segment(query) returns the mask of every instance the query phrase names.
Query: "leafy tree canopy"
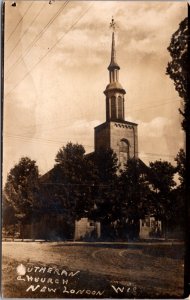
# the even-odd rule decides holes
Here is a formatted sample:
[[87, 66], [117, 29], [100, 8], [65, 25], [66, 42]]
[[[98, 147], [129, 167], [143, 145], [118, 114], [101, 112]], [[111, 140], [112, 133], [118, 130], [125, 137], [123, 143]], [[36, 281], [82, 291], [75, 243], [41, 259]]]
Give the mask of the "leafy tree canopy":
[[96, 166], [98, 171], [98, 175], [100, 182], [105, 183], [105, 182], [109, 183], [116, 179], [117, 175], [118, 165], [118, 161], [117, 156], [112, 149], [100, 149], [100, 150], [94, 153], [94, 162]]
[[57, 175], [57, 180], [61, 180], [61, 182], [77, 183], [82, 182], [85, 178], [86, 167], [84, 153], [85, 155], [85, 150], [83, 146], [78, 144], [74, 144], [70, 142], [65, 146], [62, 147], [58, 152], [55, 159], [56, 163], [55, 168], [55, 172]]
[[177, 171], [179, 175], [179, 179], [181, 184], [181, 187], [185, 188], [185, 175], [186, 167], [185, 169], [186, 165], [186, 158], [185, 151], [182, 149], [180, 149], [175, 159], [175, 160], [177, 163], [176, 171]]
[[176, 171], [174, 166], [172, 166], [172, 164], [166, 161], [157, 161], [153, 162], [150, 162], [149, 182], [152, 184], [153, 188], [159, 192], [167, 194], [176, 184], [176, 183], [174, 180], [174, 175]]
[[[95, 181], [97, 182], [97, 169], [95, 165], [94, 161], [90, 155], [85, 155], [85, 150], [83, 146], [78, 144], [69, 143], [60, 149], [57, 154], [55, 159], [56, 163], [53, 171], [53, 175], [51, 176], [52, 186], [55, 195], [54, 200], [55, 199], [60, 203], [60, 207], [66, 212], [68, 218], [72, 220], [87, 216], [91, 210], [93, 206], [92, 199], [92, 187]], [[57, 182], [60, 185], [56, 185]]]
[[189, 114], [190, 112], [188, 102], [188, 96], [187, 85], [189, 81], [189, 69], [190, 69], [188, 57], [188, 34], [189, 36], [188, 29], [188, 18], [185, 18], [179, 25], [178, 29], [172, 36], [170, 44], [168, 50], [171, 56], [172, 60], [168, 63], [167, 67], [166, 72], [174, 82], [175, 88], [179, 95], [184, 101], [184, 107], [183, 111], [179, 110], [184, 117], [182, 125], [185, 130], [186, 128], [187, 122], [190, 118]]
[[5, 193], [3, 193], [2, 210], [3, 214], [2, 215], [2, 222], [3, 226], [10, 225], [11, 225], [15, 224], [16, 220], [15, 214], [15, 210], [13, 208], [7, 200], [7, 196], [6, 198]]
[[121, 198], [120, 202], [121, 202], [123, 206], [122, 211], [128, 218], [132, 220], [137, 219], [144, 216], [148, 211], [149, 203], [149, 197], [150, 193], [149, 184], [145, 175], [146, 173], [145, 167], [141, 161], [137, 159], [129, 159], [126, 164], [125, 168], [122, 172], [119, 180], [120, 184], [121, 193]]
[[35, 161], [27, 157], [24, 157], [20, 159], [19, 163], [14, 166], [10, 171], [8, 175], [6, 184], [4, 190], [4, 195], [6, 200], [12, 208], [13, 207], [17, 215], [25, 216], [29, 216], [39, 205], [39, 197], [38, 199], [39, 191], [39, 175], [38, 168]]

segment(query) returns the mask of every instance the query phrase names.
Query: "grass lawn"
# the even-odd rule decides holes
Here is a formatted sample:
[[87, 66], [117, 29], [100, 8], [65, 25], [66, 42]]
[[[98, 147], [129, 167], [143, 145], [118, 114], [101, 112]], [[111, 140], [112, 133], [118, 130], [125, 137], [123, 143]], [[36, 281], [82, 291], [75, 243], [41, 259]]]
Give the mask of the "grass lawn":
[[4, 242], [2, 251], [3, 255], [2, 268], [3, 272], [2, 276], [3, 284], [3, 297], [8, 298], [14, 297], [33, 298], [111, 298], [182, 298], [183, 294], [183, 245], [124, 245], [101, 245], [68, 243], [56, 242]]

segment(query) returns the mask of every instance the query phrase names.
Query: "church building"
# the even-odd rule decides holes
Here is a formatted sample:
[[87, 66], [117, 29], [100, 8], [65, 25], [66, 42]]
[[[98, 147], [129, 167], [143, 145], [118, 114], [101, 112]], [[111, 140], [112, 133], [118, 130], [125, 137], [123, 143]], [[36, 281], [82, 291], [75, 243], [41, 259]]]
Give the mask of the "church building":
[[[138, 158], [138, 143], [137, 124], [125, 120], [125, 99], [126, 91], [122, 86], [119, 81], [119, 72], [120, 68], [117, 62], [116, 57], [115, 34], [114, 29], [112, 35], [111, 55], [111, 59], [110, 63], [108, 67], [109, 73], [109, 83], [106, 87], [104, 92], [106, 100], [106, 121], [95, 128], [95, 137], [94, 135], [95, 143], [95, 151], [99, 151], [101, 149], [107, 149], [111, 148], [117, 155], [118, 160], [121, 170], [124, 166], [124, 165], [129, 158]], [[111, 27], [114, 28], [114, 20], [112, 19]]]
[[[128, 159], [135, 159], [146, 168], [145, 164], [138, 158], [138, 143], [137, 124], [125, 120], [125, 100], [126, 92], [119, 81], [119, 72], [120, 68], [117, 62], [116, 53], [114, 20], [112, 18], [111, 26], [113, 30], [112, 34], [111, 51], [111, 60], [108, 67], [109, 75], [109, 82], [104, 92], [105, 96], [106, 119], [105, 122], [99, 125], [94, 128], [95, 153], [104, 150], [112, 149], [117, 154], [119, 169], [123, 169]], [[53, 239], [58, 238], [62, 239], [87, 240], [95, 240], [101, 238], [101, 224], [97, 221], [88, 219], [87, 215], [84, 214], [80, 220], [75, 220], [73, 224], [68, 223], [64, 216], [65, 211], [63, 207], [56, 204], [56, 198], [58, 203], [62, 196], [59, 199], [59, 193], [55, 195], [54, 186], [51, 182], [54, 181], [54, 168], [41, 177], [42, 194], [47, 204], [46, 210], [39, 220], [25, 227], [23, 236], [34, 238], [46, 238]], [[161, 231], [161, 224], [156, 224], [153, 216], [147, 216], [146, 220], [140, 220], [139, 229], [139, 236], [142, 238], [149, 238], [152, 228], [159, 228]], [[69, 192], [66, 192], [66, 202], [69, 198]], [[93, 155], [94, 152], [86, 155]]]
[[[115, 24], [113, 18], [110, 25], [113, 29], [112, 35], [111, 54], [111, 59], [110, 63], [108, 67], [109, 75], [109, 83], [106, 87], [104, 92], [106, 99], [106, 121], [94, 128], [95, 133], [94, 135], [95, 147], [95, 151], [101, 151], [101, 149], [111, 149], [115, 152], [117, 156], [120, 169], [123, 169], [126, 163], [129, 158], [138, 158], [138, 143], [137, 124], [125, 120], [125, 97], [126, 91], [119, 82], [119, 72], [120, 68], [117, 62], [116, 57], [115, 33], [114, 30]], [[87, 218], [83, 218], [78, 221], [75, 221], [75, 240], [81, 239], [86, 237], [86, 235], [90, 237], [92, 232], [96, 231], [96, 236], [99, 238], [101, 235], [101, 231], [99, 222], [92, 222], [92, 220], [88, 220]]]

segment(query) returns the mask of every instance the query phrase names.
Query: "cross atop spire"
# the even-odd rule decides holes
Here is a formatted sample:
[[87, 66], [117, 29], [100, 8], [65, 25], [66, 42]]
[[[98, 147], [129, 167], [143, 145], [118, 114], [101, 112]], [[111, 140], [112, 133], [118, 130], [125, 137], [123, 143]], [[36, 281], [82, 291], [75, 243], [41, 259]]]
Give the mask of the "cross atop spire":
[[116, 25], [113, 16], [110, 25], [111, 30], [112, 28], [112, 34], [111, 53], [111, 58], [110, 63], [108, 67], [109, 73], [109, 79], [110, 83], [108, 84], [104, 93], [107, 95], [110, 91], [116, 90], [120, 92], [123, 96], [126, 92], [125, 91], [119, 82], [119, 72], [120, 68], [117, 62], [116, 54], [115, 37], [115, 33]]
[[111, 28], [114, 33], [116, 29], [116, 24], [112, 15], [112, 19], [110, 24], [110, 28]]
[[116, 24], [113, 17], [112, 16], [111, 24], [110, 22], [110, 27], [112, 30], [112, 39], [111, 54], [111, 60], [110, 64], [108, 68], [109, 71], [116, 69], [119, 70], [120, 68], [116, 61], [116, 54], [115, 39], [115, 34]]

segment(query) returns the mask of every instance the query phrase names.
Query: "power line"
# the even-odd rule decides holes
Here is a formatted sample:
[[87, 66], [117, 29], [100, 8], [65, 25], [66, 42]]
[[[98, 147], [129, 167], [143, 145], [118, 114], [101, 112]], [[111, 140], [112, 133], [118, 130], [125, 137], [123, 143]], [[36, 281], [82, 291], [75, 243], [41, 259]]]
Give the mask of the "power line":
[[[67, 122], [68, 121], [70, 121], [70, 118], [66, 119], [64, 119], [64, 123], [59, 125], [59, 126], [54, 127], [50, 128], [43, 129], [43, 131], [49, 131], [61, 128], [67, 128], [68, 126], [69, 125], [64, 126], [63, 124]], [[26, 130], [40, 126], [47, 125], [44, 123], [37, 123], [39, 124], [31, 125], [23, 127], [23, 129], [27, 129]], [[160, 106], [171, 103], [172, 102], [174, 101], [172, 99], [171, 101], [165, 102], [163, 102], [159, 104], [154, 106], [155, 107]], [[148, 107], [144, 107], [141, 109], [137, 109], [139, 110], [138, 111], [148, 109], [153, 107], [151, 106], [152, 107], [146, 106]], [[137, 111], [138, 110], [131, 110], [128, 112], [133, 112]], [[89, 123], [93, 121], [95, 120], [91, 120], [90, 122], [89, 120]], [[88, 113], [88, 118], [91, 114], [89, 115]]]
[[146, 152], [148, 153], [144, 153], [152, 156], [167, 156], [167, 157], [171, 156], [172, 157], [176, 155], [172, 154], [174, 155], [169, 154], [165, 154], [155, 153], [150, 153]]
[[68, 31], [65, 32], [53, 45], [40, 59], [25, 75], [9, 92], [5, 95], [7, 96], [12, 93], [13, 90], [27, 77], [42, 60], [48, 55], [50, 51], [52, 51], [57, 44], [63, 39], [63, 37], [67, 35], [82, 18], [88, 11], [92, 6], [94, 4], [92, 4], [85, 10], [86, 11], [79, 16], [79, 17], [68, 30]]
[[[144, 110], [151, 108], [169, 104], [174, 101], [173, 100], [166, 102], [162, 102], [153, 106], [148, 106], [141, 108], [137, 110], [130, 110], [128, 111], [127, 109], [128, 114], [130, 111], [130, 113], [132, 112]], [[47, 129], [46, 127], [45, 131], [49, 131], [60, 128], [65, 128], [68, 126], [64, 126], [61, 125]], [[88, 112], [88, 117], [92, 115], [93, 114], [89, 114]], [[34, 126], [31, 126], [32, 128], [37, 125], [32, 125]], [[166, 98], [169, 99], [174, 99], [172, 98]], [[43, 125], [43, 123], [39, 124], [42, 125]], [[30, 127], [29, 125], [27, 128]]]
[[174, 101], [172, 100], [167, 102], [163, 103], [165, 102], [152, 106], [148, 106], [140, 109], [133, 110], [129, 111], [131, 110], [127, 111], [128, 112], [132, 112], [144, 110], [153, 108], [158, 107], [164, 105], [166, 105]]
[[139, 155], [139, 158], [146, 158], [153, 159], [153, 157], [159, 157], [160, 158], [161, 157], [166, 158], [170, 158], [174, 159], [176, 156], [176, 154], [171, 154], [173, 155], [167, 154], [161, 154], [151, 153], [153, 154], [149, 153], [147, 156], [146, 153], [142, 155]]
[[[64, 119], [64, 122], [63, 123], [58, 126], [50, 128], [43, 129], [43, 133], [44, 131], [48, 132], [46, 131], [50, 131], [60, 128], [67, 128], [68, 126], [69, 125], [64, 126], [64, 124], [65, 123], [66, 123], [71, 120], [70, 119], [69, 117], [68, 119]], [[23, 127], [23, 129], [29, 130], [36, 127], [46, 125], [45, 123], [40, 123], [33, 125], [29, 126], [31, 125]], [[167, 104], [169, 103], [173, 101], [170, 101], [170, 102], [162, 103], [158, 104], [160, 105], [158, 106]], [[142, 108], [143, 111], [143, 109], [147, 109], [150, 107], [146, 107]]]
[[[57, 127], [47, 128], [43, 129], [43, 132], [47, 132], [57, 129], [61, 129], [59, 128], [63, 129], [69, 127], [67, 124], [66, 126], [62, 124], [63, 125], [55, 126]], [[67, 119], [70, 121], [71, 119], [72, 118]], [[64, 123], [68, 122], [66, 121], [66, 119]]]
[[[61, 129], [65, 128], [68, 128], [69, 126], [70, 125], [65, 125], [67, 126], [63, 125], [72, 119], [70, 118], [66, 119], [64, 119], [64, 122], [60, 125], [55, 127], [47, 128], [43, 129], [43, 132], [48, 132], [56, 129], [63, 128]], [[38, 126], [42, 126], [47, 124], [44, 123], [39, 123], [34, 125], [23, 127], [21, 128], [24, 129], [29, 130]], [[88, 122], [88, 123], [93, 122], [91, 121], [95, 121], [93, 120]], [[76, 120], [79, 121], [81, 120]], [[31, 132], [26, 132], [29, 133]], [[74, 125], [73, 123], [72, 125]]]
[[39, 11], [32, 21], [29, 25], [27, 29], [26, 29], [18, 40], [16, 44], [16, 46], [15, 44], [8, 56], [7, 59], [9, 59], [9, 58], [13, 52], [14, 52], [17, 47], [19, 43], [22, 39], [25, 34], [26, 34], [37, 18], [40, 14], [44, 7], [45, 7], [46, 3], [44, 3]]
[[11, 33], [7, 39], [6, 42], [8, 42], [11, 37], [16, 30], [23, 19], [33, 4], [33, 1], [28, 7], [23, 15], [20, 20], [17, 24], [16, 26]]
[[20, 137], [12, 136], [8, 135], [5, 137], [12, 138], [13, 138], [20, 141], [21, 139], [21, 141], [29, 143], [30, 142], [46, 144], [46, 145], [53, 146], [53, 148], [55, 144], [60, 145], [60, 142], [56, 141], [48, 141], [41, 139], [32, 138]]
[[[34, 141], [32, 140], [37, 141], [42, 141], [42, 142], [44, 141], [46, 143], [50, 143], [59, 144], [65, 142], [66, 142], [67, 144], [68, 140], [56, 140], [48, 139], [37, 137], [32, 137], [26, 136], [16, 135], [6, 134], [5, 132], [5, 136], [9, 138], [14, 138], [18, 139], [27, 140], [27, 141], [29, 140]], [[91, 145], [83, 145], [86, 147], [93, 148], [93, 146]]]
[[63, 10], [67, 5], [70, 2], [67, 0], [56, 13], [45, 26], [37, 35], [34, 39], [29, 45], [25, 51], [16, 61], [9, 69], [7, 72], [5, 79], [7, 79], [8, 76], [11, 71], [15, 66], [16, 65], [22, 61], [23, 61], [24, 57], [26, 57], [36, 43], [46, 31], [49, 27], [55, 20], [58, 16]]
[[[14, 138], [18, 139], [36, 141], [42, 142], [40, 141], [50, 144], [59, 144], [65, 142], [66, 142], [67, 144], [68, 140], [56, 140], [41, 138], [37, 137], [33, 137], [17, 135], [5, 134], [6, 137]], [[152, 156], [165, 157], [170, 157], [172, 158], [176, 156], [176, 154], [167, 154], [157, 153], [147, 152], [143, 152], [143, 154], [139, 156], [142, 157], [148, 157]], [[95, 148], [91, 145], [83, 144], [83, 146], [90, 148]]]
[[[39, 123], [32, 125], [24, 126], [21, 128], [28, 130], [29, 129], [30, 130], [32, 128], [37, 128], [35, 127], [46, 125], [46, 123]], [[71, 118], [67, 118], [69, 119], [64, 119], [64, 123], [66, 123], [66, 122], [71, 120]], [[50, 129], [55, 129], [60, 127], [61, 126], [52, 128]], [[68, 127], [66, 126], [62, 128]], [[61, 120], [57, 121], [60, 122], [60, 121]], [[58, 122], [53, 122], [56, 123]]]
[[[175, 100], [181, 100], [179, 97], [179, 99], [172, 97], [165, 97], [167, 98], [163, 97], [165, 98], [162, 97], [162, 101], [157, 101], [159, 102], [155, 101], [151, 103], [153, 104], [160, 105], [163, 103], [164, 104], [165, 103], [169, 103], [174, 101]], [[132, 105], [131, 107], [131, 104], [128, 108], [128, 109], [135, 108], [135, 109], [139, 107], [139, 104], [138, 102], [137, 105]], [[163, 102], [163, 100], [171, 100], [167, 102]], [[144, 105], [144, 104], [142, 105], [140, 107], [144, 107]], [[147, 104], [145, 103], [145, 104], [145, 105]], [[146, 103], [148, 104], [150, 103]], [[145, 106], [145, 108], [147, 107]]]
[[[169, 104], [174, 101], [172, 100], [171, 101], [165, 102], [161, 102], [153, 106], [147, 106], [137, 109], [139, 110], [138, 111], [143, 110], [151, 108], [160, 106]], [[45, 131], [49, 131], [60, 128], [65, 128], [69, 126], [64, 126], [60, 124], [59, 126], [54, 127], [47, 129], [46, 127]], [[23, 127], [26, 128], [32, 128], [38, 126], [42, 126], [46, 124], [42, 123], [38, 124], [40, 123], [34, 125]], [[136, 110], [130, 110], [128, 111], [127, 109], [127, 112], [135, 112]], [[64, 121], [65, 124], [69, 119], [70, 121], [70, 118], [65, 120]], [[92, 115], [93, 114], [89, 114], [88, 112], [88, 116]], [[174, 99], [172, 98], [165, 98], [167, 99]], [[92, 121], [94, 121], [93, 119]]]

